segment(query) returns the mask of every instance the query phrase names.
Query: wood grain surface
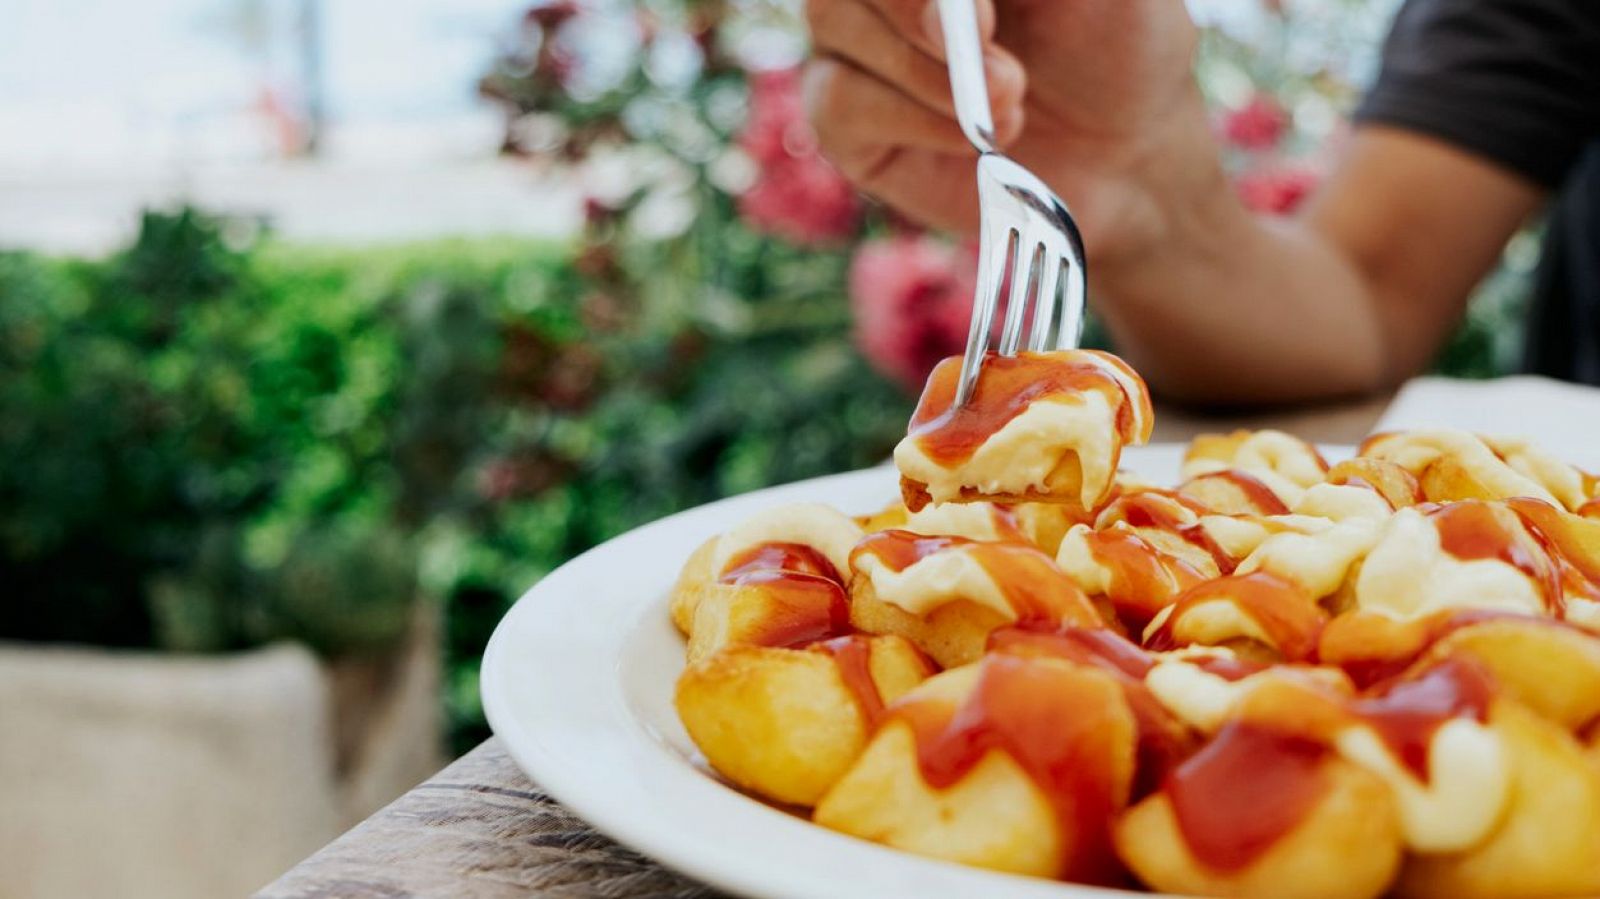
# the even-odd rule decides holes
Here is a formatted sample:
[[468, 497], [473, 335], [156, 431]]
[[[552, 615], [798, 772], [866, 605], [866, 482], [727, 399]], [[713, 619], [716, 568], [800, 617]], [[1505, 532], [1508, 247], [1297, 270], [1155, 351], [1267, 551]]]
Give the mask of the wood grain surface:
[[555, 897], [668, 897], [674, 899], [717, 896], [715, 892], [665, 868], [599, 834], [547, 796], [520, 771], [497, 740], [492, 738], [309, 858], [256, 894], [259, 899], [408, 899], [412, 897], [456, 897], [460, 899], [494, 899], [537, 895]]

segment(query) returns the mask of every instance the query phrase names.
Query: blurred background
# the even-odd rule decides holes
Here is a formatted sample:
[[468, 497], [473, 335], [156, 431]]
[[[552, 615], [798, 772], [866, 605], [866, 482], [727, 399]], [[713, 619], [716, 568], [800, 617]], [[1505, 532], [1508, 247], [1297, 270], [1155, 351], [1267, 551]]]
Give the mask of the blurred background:
[[[219, 895], [259, 884], [487, 735], [477, 697], [478, 657], [496, 620], [524, 589], [572, 555], [635, 525], [720, 496], [881, 461], [900, 433], [925, 371], [964, 340], [974, 248], [915, 228], [857, 197], [819, 157], [799, 106], [797, 67], [806, 49], [795, 0], [70, 0], [0, 0], [0, 735], [0, 779], [15, 798], [0, 804], [0, 895], [79, 895], [110, 882], [124, 895]], [[1191, 0], [1205, 31], [1199, 70], [1240, 196], [1263, 212], [1288, 215], [1318, 179], [1372, 70], [1395, 0]], [[1517, 354], [1523, 288], [1538, 251], [1530, 238], [1516, 240], [1437, 366], [1456, 376], [1507, 371]], [[51, 853], [109, 839], [100, 867]]]

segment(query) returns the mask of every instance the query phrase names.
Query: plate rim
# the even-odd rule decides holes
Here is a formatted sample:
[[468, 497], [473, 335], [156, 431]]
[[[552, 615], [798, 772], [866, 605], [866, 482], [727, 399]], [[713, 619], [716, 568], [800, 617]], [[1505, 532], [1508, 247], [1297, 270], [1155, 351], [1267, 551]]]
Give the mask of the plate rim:
[[[688, 765], [630, 708], [618, 658], [586, 659], [576, 679], [561, 683], [596, 686], [603, 691], [579, 713], [551, 682], [518, 680], [526, 655], [518, 656], [520, 638], [538, 635], [547, 649], [574, 635], [551, 632], [561, 614], [573, 615], [573, 601], [559, 606], [563, 589], [608, 557], [674, 532], [677, 540], [693, 532], [696, 545], [727, 525], [697, 531], [695, 526], [732, 517], [739, 509], [799, 500], [809, 494], [865, 491], [881, 483], [884, 502], [893, 497], [893, 468], [883, 465], [794, 482], [717, 500], [647, 523], [581, 553], [531, 585], [506, 612], [490, 637], [481, 663], [479, 689], [488, 723], [516, 764], [539, 788], [601, 833], [657, 863], [719, 888], [759, 896], [881, 896], [886, 888], [928, 897], [968, 896], [978, 892], [1045, 899], [1171, 895], [1114, 889], [996, 872], [920, 856], [831, 831], [771, 807]], [[702, 786], [692, 787], [673, 774], [670, 779], [705, 804], [733, 809], [732, 796], [754, 807], [708, 832], [706, 819], [691, 810], [650, 811], [657, 791], [646, 782], [620, 784], [599, 769], [601, 761], [564, 754], [561, 744], [599, 739], [589, 748], [624, 755], [658, 768], [663, 761], [687, 768]], [[667, 627], [664, 604], [671, 578], [633, 600], [617, 600], [612, 604], [631, 605], [624, 627], [607, 621], [590, 629], [599, 646], [619, 655], [633, 642], [653, 611]], [[537, 693], [536, 706], [564, 711], [544, 723], [567, 730], [551, 739], [534, 733], [517, 697], [529, 701]], [[807, 867], [808, 855], [824, 851], [845, 868], [870, 875], [870, 883], [843, 883], [827, 869]], [[791, 843], [754, 859], [729, 853], [733, 843], [749, 849], [750, 837], [765, 835]], [[1173, 451], [1184, 443], [1163, 443], [1125, 449], [1125, 462]], [[623, 580], [621, 568], [606, 572], [602, 579]], [[1347, 454], [1350, 448], [1326, 446], [1324, 454]], [[800, 844], [800, 858], [792, 857], [793, 844]], [[828, 495], [810, 498], [832, 503]]]

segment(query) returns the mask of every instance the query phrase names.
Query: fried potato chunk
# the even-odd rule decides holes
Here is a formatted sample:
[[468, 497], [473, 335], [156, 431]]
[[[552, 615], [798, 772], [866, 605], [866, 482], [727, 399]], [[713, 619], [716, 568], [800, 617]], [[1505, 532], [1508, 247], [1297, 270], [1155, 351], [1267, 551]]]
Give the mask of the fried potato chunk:
[[688, 662], [695, 662], [726, 646], [741, 644], [772, 647], [795, 647], [851, 632], [848, 593], [836, 582], [812, 575], [773, 571], [745, 577], [736, 583], [716, 583], [702, 588], [694, 613], [687, 653]]
[[1158, 791], [1127, 811], [1114, 829], [1118, 854], [1139, 879], [1156, 890], [1187, 895], [1254, 897], [1269, 899], [1359, 899], [1381, 895], [1392, 881], [1401, 861], [1400, 829], [1389, 791], [1378, 778], [1337, 757], [1329, 756], [1320, 761], [1321, 796], [1297, 824], [1244, 865], [1231, 870], [1218, 869], [1197, 858], [1181, 828], [1170, 796]]
[[1442, 639], [1429, 652], [1428, 657], [1468, 656], [1483, 664], [1505, 696], [1518, 701], [1539, 715], [1564, 728], [1574, 731], [1600, 718], [1600, 638], [1552, 622], [1515, 618], [1491, 619], [1457, 630]]
[[1018, 543], [975, 541], [952, 537], [929, 537], [905, 531], [886, 531], [866, 537], [851, 555], [851, 623], [863, 632], [901, 634], [945, 668], [968, 664], [982, 655], [988, 634], [999, 626], [1020, 621], [1050, 625], [1099, 626], [1102, 620], [1080, 588], [1041, 549]]
[[829, 579], [843, 587], [849, 576], [849, 552], [864, 533], [856, 522], [833, 508], [817, 503], [797, 503], [766, 509], [748, 518], [737, 527], [700, 545], [685, 563], [670, 597], [670, 612], [675, 625], [688, 636], [693, 629], [697, 607], [705, 596], [720, 593], [720, 587], [777, 570]]
[[1181, 472], [1184, 478], [1191, 479], [1216, 472], [1236, 469], [1267, 488], [1283, 503], [1292, 507], [1306, 489], [1323, 481], [1329, 466], [1313, 445], [1281, 431], [1267, 429], [1258, 431], [1238, 430], [1228, 434], [1203, 434], [1194, 438], [1186, 452]]
[[1395, 894], [1402, 897], [1468, 899], [1500, 897], [1592, 896], [1600, 893], [1600, 766], [1567, 731], [1512, 702], [1498, 702], [1491, 722], [1507, 750], [1513, 778], [1510, 801], [1498, 827], [1481, 844], [1460, 853], [1412, 856], [1404, 866]]
[[1090, 512], [1110, 495], [1122, 447], [1148, 441], [1151, 424], [1150, 398], [1143, 380], [1118, 358], [1096, 350], [1064, 350], [987, 356], [982, 363], [972, 395], [961, 405], [955, 403], [963, 360], [955, 356], [935, 367], [911, 420], [907, 437], [898, 444], [894, 454], [906, 506], [915, 513], [929, 503], [976, 501], [1061, 503]]
[[688, 666], [678, 681], [674, 701], [685, 728], [712, 768], [741, 788], [777, 802], [810, 806], [848, 769], [865, 746], [872, 722], [883, 703], [891, 702], [932, 674], [932, 666], [911, 646], [899, 637], [857, 637], [842, 639], [859, 642], [853, 660], [843, 647], [801, 650], [748, 646], [730, 646]]
[[1135, 767], [1136, 723], [1112, 675], [1054, 658], [992, 655], [980, 663], [939, 674], [901, 699], [859, 759], [818, 804], [813, 818], [823, 826], [919, 854], [995, 870], [1092, 882], [1113, 882], [1121, 873], [1109, 849], [1109, 818], [1126, 803]]
[[687, 636], [691, 634], [696, 609], [704, 593], [716, 583], [712, 571], [712, 559], [716, 552], [719, 537], [713, 537], [701, 544], [687, 559], [671, 592], [669, 607], [672, 620], [680, 632]]

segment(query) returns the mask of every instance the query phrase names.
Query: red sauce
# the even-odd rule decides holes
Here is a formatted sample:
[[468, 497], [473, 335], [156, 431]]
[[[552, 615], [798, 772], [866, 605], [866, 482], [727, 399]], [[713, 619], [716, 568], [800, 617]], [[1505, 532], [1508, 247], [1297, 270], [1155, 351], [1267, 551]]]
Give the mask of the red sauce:
[[813, 651], [822, 652], [831, 656], [845, 685], [854, 699], [869, 733], [874, 728], [883, 715], [885, 707], [880, 691], [871, 673], [872, 638], [868, 635], [856, 634], [815, 643], [808, 648]]
[[1174, 770], [1162, 787], [1170, 800], [1180, 833], [1198, 861], [1207, 868], [1222, 872], [1238, 871], [1250, 864], [1308, 816], [1325, 794], [1328, 785], [1322, 766], [1330, 752], [1322, 742], [1291, 734], [1281, 733], [1253, 723], [1236, 721], [1226, 724], [1208, 744]]
[[987, 651], [1018, 654], [1036, 653], [1064, 659], [1075, 663], [1099, 667], [1141, 681], [1156, 664], [1150, 654], [1132, 642], [1107, 629], [1071, 627], [1051, 630], [1042, 630], [1012, 626], [995, 630], [988, 636]]
[[1162, 609], [1168, 606], [1183, 592], [1206, 580], [1205, 576], [1186, 561], [1161, 552], [1135, 533], [1118, 529], [1085, 534], [1087, 547], [1095, 560], [1111, 572], [1106, 597], [1122, 621], [1133, 631], [1140, 631]]
[[1030, 542], [1028, 536], [1022, 528], [1015, 512], [1009, 507], [999, 504], [990, 504], [991, 518], [997, 538], [1001, 540], [1024, 542]]
[[1600, 715], [1597, 716], [1579, 727], [1575, 733], [1580, 743], [1592, 746], [1600, 741]]
[[1314, 654], [1321, 629], [1325, 619], [1323, 613], [1305, 592], [1292, 582], [1271, 573], [1258, 571], [1245, 575], [1233, 575], [1205, 582], [1184, 593], [1177, 601], [1169, 617], [1147, 642], [1150, 649], [1169, 650], [1184, 645], [1175, 635], [1175, 629], [1187, 610], [1211, 601], [1230, 601], [1246, 616], [1259, 626], [1275, 649], [1288, 661], [1306, 660]]
[[799, 647], [822, 639], [851, 632], [848, 594], [838, 583], [817, 575], [765, 569], [741, 575], [730, 582], [738, 586], [762, 589], [772, 602], [756, 631], [746, 635], [745, 640], [756, 645], [778, 647]]
[[[1506, 504], [1517, 514], [1528, 528], [1552, 554], [1561, 569], [1561, 580], [1566, 592], [1592, 597], [1600, 592], [1600, 559], [1591, 555], [1588, 547], [1576, 541], [1562, 510], [1544, 501], [1528, 497], [1518, 497], [1507, 500]], [[1600, 517], [1600, 507], [1597, 507], [1597, 517]]]
[[[1246, 472], [1238, 469], [1229, 469], [1204, 475], [1191, 480], [1216, 479], [1225, 481], [1235, 486], [1256, 510], [1256, 514], [1268, 515], [1287, 514], [1289, 510], [1286, 504], [1262, 481]], [[1326, 471], [1326, 463], [1321, 461], [1321, 456], [1316, 457]]]
[[1266, 664], [1242, 659], [1232, 656], [1214, 655], [1206, 655], [1185, 659], [1184, 661], [1208, 673], [1231, 682], [1236, 682], [1272, 667]]
[[1057, 568], [1048, 555], [1032, 546], [1015, 543], [973, 541], [957, 537], [930, 537], [899, 530], [888, 530], [867, 535], [852, 551], [852, 560], [863, 554], [872, 554], [891, 570], [902, 571], [924, 558], [946, 550], [967, 552], [982, 567], [994, 582], [1019, 622], [1097, 626], [1101, 622], [1091, 603], [1073, 581]]
[[1141, 491], [1120, 497], [1106, 508], [1096, 521], [1097, 531], [1104, 531], [1110, 524], [1120, 520], [1135, 528], [1151, 528], [1171, 533], [1206, 552], [1211, 556], [1221, 574], [1230, 574], [1238, 563], [1224, 550], [1200, 522], [1199, 517], [1207, 511], [1192, 499], [1160, 491]]
[[1120, 495], [1103, 509], [1096, 520], [1096, 529], [1103, 529], [1118, 521], [1123, 521], [1134, 527], [1151, 527], [1172, 531], [1197, 521], [1200, 515], [1209, 511], [1195, 500], [1170, 491], [1155, 489], [1145, 489]]
[[[1423, 508], [1438, 530], [1442, 550], [1461, 560], [1495, 559], [1519, 569], [1539, 587], [1548, 610], [1558, 614], [1564, 607], [1564, 598], [1559, 581], [1559, 573], [1548, 554], [1536, 552], [1544, 536], [1530, 533], [1522, 526], [1520, 519], [1504, 507], [1477, 500], [1467, 500]], [[1523, 534], [1528, 534], [1532, 540], [1518, 539]]]
[[1353, 701], [1352, 712], [1373, 729], [1402, 763], [1422, 782], [1429, 781], [1429, 748], [1438, 729], [1451, 719], [1469, 717], [1481, 722], [1487, 721], [1488, 706], [1493, 698], [1494, 682], [1478, 663], [1462, 658], [1449, 658], [1415, 677], [1392, 682], [1376, 689], [1372, 694]]
[[806, 544], [770, 542], [755, 545], [734, 556], [729, 560], [720, 577], [721, 582], [732, 583], [745, 574], [758, 571], [783, 571], [815, 575], [843, 584], [842, 578], [830, 560], [821, 552]]
[[959, 356], [945, 359], [932, 372], [909, 426], [909, 434], [930, 458], [948, 468], [966, 461], [984, 442], [1034, 402], [1047, 397], [1076, 394], [1099, 389], [1116, 409], [1117, 427], [1122, 443], [1141, 442], [1149, 434], [1135, 432], [1140, 426], [1147, 432], [1151, 414], [1147, 393], [1129, 396], [1118, 379], [1087, 356], [1092, 354], [1112, 363], [1137, 381], [1139, 377], [1113, 356], [1095, 351], [1077, 351], [1070, 354], [1044, 353], [1021, 353], [1013, 357], [986, 355], [972, 396], [964, 406], [954, 407], [962, 360]]
[[930, 699], [897, 704], [888, 711], [889, 718], [906, 721], [914, 736], [920, 773], [930, 787], [941, 790], [955, 786], [991, 751], [1003, 751], [1026, 773], [1054, 809], [1065, 849], [1058, 875], [1078, 882], [1111, 883], [1120, 875], [1109, 837], [1110, 818], [1126, 803], [1127, 784], [1120, 782], [1127, 751], [1123, 700], [1115, 685], [1105, 674], [1008, 654], [993, 654], [982, 660], [974, 689], [959, 706]]
[[966, 538], [951, 536], [925, 536], [902, 530], [890, 529], [869, 534], [856, 544], [851, 553], [852, 562], [862, 554], [871, 554], [892, 571], [901, 572], [922, 559], [952, 547], [969, 545], [975, 542]]
[[1046, 631], [1009, 627], [996, 630], [989, 637], [988, 649], [993, 652], [1021, 655], [1046, 655], [1109, 672], [1118, 678], [1137, 728], [1136, 760], [1131, 796], [1136, 800], [1155, 790], [1174, 766], [1193, 751], [1197, 738], [1176, 719], [1142, 682], [1156, 661], [1137, 645], [1107, 629], [1068, 628]]

